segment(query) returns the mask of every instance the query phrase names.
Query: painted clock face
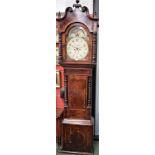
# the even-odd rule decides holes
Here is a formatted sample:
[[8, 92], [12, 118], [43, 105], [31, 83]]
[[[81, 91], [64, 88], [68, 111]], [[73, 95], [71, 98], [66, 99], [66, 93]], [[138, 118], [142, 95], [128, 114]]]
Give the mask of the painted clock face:
[[67, 53], [70, 58], [75, 60], [78, 61], [76, 60], [81, 60], [85, 58], [87, 56], [88, 52], [88, 45], [86, 41], [82, 38], [78, 37], [74, 37], [76, 38], [73, 38], [68, 42], [67, 47]]
[[88, 38], [87, 34], [84, 29], [83, 29], [80, 27], [75, 27], [71, 29], [69, 33], [67, 45], [67, 56], [71, 59], [75, 60], [76, 61], [81, 60], [85, 60], [85, 59], [87, 56], [89, 51], [88, 42]]

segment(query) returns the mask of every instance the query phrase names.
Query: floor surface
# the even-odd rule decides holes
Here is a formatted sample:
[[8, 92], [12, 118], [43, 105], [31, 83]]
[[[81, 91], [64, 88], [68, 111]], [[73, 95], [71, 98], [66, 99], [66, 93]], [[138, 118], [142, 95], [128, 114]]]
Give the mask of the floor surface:
[[[94, 141], [94, 155], [99, 155], [99, 141]], [[78, 154], [74, 154], [62, 153], [56, 153], [56, 155], [76, 155]], [[80, 155], [80, 154], [79, 153], [79, 155]]]

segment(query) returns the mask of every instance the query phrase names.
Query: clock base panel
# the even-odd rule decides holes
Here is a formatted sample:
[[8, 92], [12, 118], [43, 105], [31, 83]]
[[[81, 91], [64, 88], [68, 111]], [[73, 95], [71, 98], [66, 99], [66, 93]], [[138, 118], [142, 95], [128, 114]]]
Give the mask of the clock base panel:
[[93, 154], [93, 118], [92, 120], [88, 120], [72, 119], [64, 119], [62, 122], [62, 137], [60, 146], [58, 150], [62, 152], [72, 153], [89, 155], [92, 154]]

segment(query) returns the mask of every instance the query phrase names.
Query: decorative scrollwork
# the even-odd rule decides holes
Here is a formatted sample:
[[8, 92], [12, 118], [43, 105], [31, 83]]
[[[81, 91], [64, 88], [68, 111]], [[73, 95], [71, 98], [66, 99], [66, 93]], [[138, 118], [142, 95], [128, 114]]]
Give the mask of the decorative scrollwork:
[[83, 12], [87, 12], [88, 10], [89, 9], [85, 6], [82, 6], [82, 5], [78, 3], [81, 1], [77, 0], [76, 0], [76, 4], [73, 4], [73, 9], [74, 7], [77, 8], [81, 8], [82, 13]]
[[88, 8], [85, 6], [82, 7], [82, 12], [88, 12]]
[[69, 7], [65, 10], [68, 12], [73, 12], [73, 11], [72, 7]]

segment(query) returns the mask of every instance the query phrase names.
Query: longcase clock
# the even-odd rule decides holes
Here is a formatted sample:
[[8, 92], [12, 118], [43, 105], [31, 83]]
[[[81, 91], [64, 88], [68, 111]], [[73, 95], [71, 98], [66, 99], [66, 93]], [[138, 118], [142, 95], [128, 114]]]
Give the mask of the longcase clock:
[[60, 13], [57, 18], [59, 35], [59, 64], [64, 67], [64, 85], [65, 89], [64, 102], [64, 111], [62, 123], [62, 127], [61, 136], [62, 134], [61, 143], [58, 150], [61, 152], [75, 153], [82, 154], [93, 154], [93, 132], [94, 124], [92, 114], [92, 104], [94, 91], [93, 87], [94, 83], [93, 73], [96, 66], [97, 48], [96, 50], [97, 32], [98, 18], [93, 15], [91, 16], [87, 7], [80, 5], [78, 0], [77, 0], [75, 4], [71, 7], [66, 8], [65, 13], [62, 18]]

